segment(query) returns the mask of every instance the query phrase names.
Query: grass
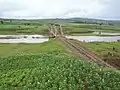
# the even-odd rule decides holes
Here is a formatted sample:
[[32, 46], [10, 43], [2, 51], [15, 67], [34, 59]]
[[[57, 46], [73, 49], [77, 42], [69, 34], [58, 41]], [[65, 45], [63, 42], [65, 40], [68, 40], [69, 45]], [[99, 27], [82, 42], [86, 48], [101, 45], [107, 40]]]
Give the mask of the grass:
[[33, 28], [35, 26], [29, 25], [12, 25], [8, 24], [10, 25], [2, 24], [4, 25], [0, 25], [0, 29], [11, 28], [19, 28], [17, 29], [22, 28]]
[[[116, 53], [120, 55], [120, 47], [119, 49], [120, 42], [93, 42], [89, 43], [84, 43], [85, 46], [91, 50], [94, 51], [98, 52], [100, 55], [103, 55], [109, 52]], [[113, 50], [113, 48], [114, 46], [115, 50]]]
[[85, 46], [89, 49], [95, 54], [97, 55], [106, 62], [118, 69], [120, 69], [120, 46], [119, 48], [120, 42], [103, 42], [101, 43], [97, 42], [95, 43], [84, 43], [84, 47]]
[[89, 52], [98, 57], [105, 62], [116, 68], [120, 70], [120, 50], [119, 46], [120, 42], [88, 42], [90, 43], [86, 42], [82, 42], [75, 40], [71, 39], [72, 42], [79, 44], [83, 47], [87, 49]]
[[18, 44], [0, 44], [0, 57], [14, 55], [24, 53], [24, 54], [33, 53], [50, 52], [50, 53], [55, 52], [69, 53], [70, 52], [68, 48], [61, 43], [56, 39], [50, 39], [50, 41], [40, 44], [27, 44], [23, 43], [22, 45], [22, 43]]
[[48, 54], [50, 53], [38, 54], [30, 54], [24, 55], [12, 56], [4, 58], [0, 58], [0, 73], [0, 90], [29, 90], [59, 90], [82, 90], [85, 88], [89, 88], [86, 90], [93, 90], [97, 89], [102, 90], [119, 90], [120, 86], [120, 72], [118, 71], [104, 69], [101, 67], [96, 66], [98, 65], [91, 64], [75, 58], [71, 57], [70, 56], [58, 53], [54, 52], [56, 53]]
[[95, 32], [93, 31], [98, 32], [109, 32], [116, 33], [120, 33], [120, 27], [118, 26], [114, 26], [104, 25], [90, 24], [78, 24], [72, 23], [68, 23], [61, 26], [63, 26], [64, 33], [68, 35], [74, 35], [78, 34], [76, 35], [86, 36], [90, 35], [95, 36], [110, 36], [108, 35], [102, 35], [94, 34], [91, 32]]
[[[118, 26], [103, 25], [93, 24], [82, 24], [76, 23], [78, 24], [74, 23], [59, 23], [62, 24], [64, 33], [67, 35], [77, 35], [75, 34], [85, 36], [91, 35], [94, 36], [92, 35], [97, 36], [110, 36], [108, 35], [103, 35], [93, 34], [91, 33], [95, 31], [98, 32], [106, 32], [119, 33], [120, 31], [120, 27]], [[1, 25], [0, 23], [0, 34], [49, 34], [47, 33], [48, 31], [47, 23], [45, 26], [43, 21], [43, 23], [40, 22], [39, 24], [39, 21], [33, 21], [33, 23], [29, 21], [24, 21], [26, 22], [18, 22], [9, 24], [5, 24]], [[24, 25], [28, 23], [31, 25]]]
[[42, 24], [38, 26], [34, 25], [0, 25], [0, 32], [1, 36], [3, 33], [4, 35], [9, 34], [14, 34], [12, 35], [19, 34], [47, 34], [48, 30], [48, 27], [45, 25]]

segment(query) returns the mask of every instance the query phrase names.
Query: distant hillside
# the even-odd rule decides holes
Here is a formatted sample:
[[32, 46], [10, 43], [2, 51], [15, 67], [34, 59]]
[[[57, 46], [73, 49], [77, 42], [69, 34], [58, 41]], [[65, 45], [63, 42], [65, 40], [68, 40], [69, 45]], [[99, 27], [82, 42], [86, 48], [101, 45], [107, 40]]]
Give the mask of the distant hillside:
[[29, 22], [30, 21], [36, 22], [40, 23], [38, 22], [52, 23], [64, 22], [68, 22], [81, 23], [95, 24], [103, 24], [116, 25], [120, 25], [120, 20], [106, 20], [98, 19], [84, 18], [70, 18], [64, 19], [60, 18], [48, 19], [6, 19], [0, 18], [0, 20], [7, 21], [25, 21]]
[[67, 18], [69, 19], [65, 19], [71, 22], [80, 23], [86, 23], [99, 24], [120, 24], [120, 20], [107, 20], [97, 19], [83, 18]]
[[65, 19], [59, 18], [55, 18], [57, 19], [39, 19], [37, 20], [41, 20], [49, 22], [68, 22], [81, 23], [95, 24], [108, 24], [112, 25], [115, 24], [119, 24], [120, 26], [120, 20], [106, 20], [98, 19], [84, 18], [69, 18]]

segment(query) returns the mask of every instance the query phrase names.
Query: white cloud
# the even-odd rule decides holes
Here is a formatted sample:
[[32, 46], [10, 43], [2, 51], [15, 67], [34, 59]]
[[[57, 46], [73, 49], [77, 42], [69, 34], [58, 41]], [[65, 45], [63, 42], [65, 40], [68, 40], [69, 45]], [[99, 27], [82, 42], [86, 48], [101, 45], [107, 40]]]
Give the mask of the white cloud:
[[[20, 17], [18, 18], [55, 18], [60, 17], [64, 18], [73, 17], [83, 17], [100, 18], [107, 18], [107, 19], [111, 18], [115, 18], [120, 16], [112, 13], [112, 12], [117, 13], [118, 13], [117, 5], [118, 7], [120, 3], [120, 1], [116, 0], [112, 1], [114, 0], [0, 0], [0, 17], [16, 18]], [[112, 14], [110, 14], [111, 12]]]

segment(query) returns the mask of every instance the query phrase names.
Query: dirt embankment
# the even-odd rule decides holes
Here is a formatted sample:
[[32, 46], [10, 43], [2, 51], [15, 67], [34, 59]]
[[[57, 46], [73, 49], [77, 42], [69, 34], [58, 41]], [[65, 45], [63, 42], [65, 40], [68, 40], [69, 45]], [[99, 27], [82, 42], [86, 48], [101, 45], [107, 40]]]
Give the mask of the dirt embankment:
[[108, 52], [107, 54], [103, 55], [103, 60], [113, 66], [117, 68], [118, 69], [120, 69], [120, 55], [116, 54], [117, 53], [112, 53]]

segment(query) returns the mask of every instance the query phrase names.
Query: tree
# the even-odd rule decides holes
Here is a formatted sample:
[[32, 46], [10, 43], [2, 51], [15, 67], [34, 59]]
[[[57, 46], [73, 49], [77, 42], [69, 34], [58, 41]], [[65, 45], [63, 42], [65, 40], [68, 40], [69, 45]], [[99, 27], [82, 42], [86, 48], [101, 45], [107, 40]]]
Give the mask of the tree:
[[5, 22], [1, 21], [0, 22], [2, 24]]
[[12, 20], [9, 21], [12, 22]]

